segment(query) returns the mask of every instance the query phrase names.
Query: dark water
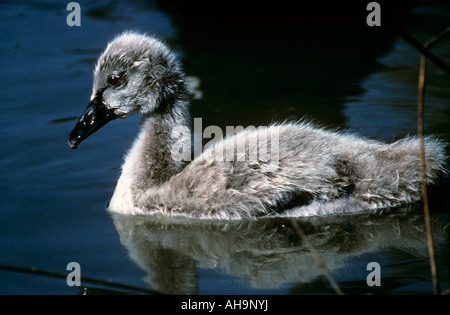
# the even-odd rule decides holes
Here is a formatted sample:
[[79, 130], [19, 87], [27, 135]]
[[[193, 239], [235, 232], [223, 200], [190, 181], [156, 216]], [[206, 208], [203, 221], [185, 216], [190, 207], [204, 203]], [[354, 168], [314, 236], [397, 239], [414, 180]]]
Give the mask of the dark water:
[[[95, 288], [119, 290], [115, 287], [83, 281], [91, 277], [169, 293], [232, 294], [284, 294], [335, 293], [289, 219], [278, 218], [239, 222], [173, 220], [169, 219], [113, 216], [105, 210], [118, 178], [123, 157], [138, 129], [139, 116], [113, 122], [88, 139], [78, 151], [72, 151], [67, 144], [67, 136], [91, 96], [92, 71], [96, 59], [108, 41], [121, 31], [135, 29], [164, 38], [178, 53], [189, 76], [198, 84], [193, 105], [193, 116], [203, 118], [203, 125], [257, 125], [290, 118], [308, 117], [326, 126], [348, 128], [368, 137], [388, 141], [416, 132], [417, 77], [420, 55], [398, 36], [357, 34], [345, 31], [301, 30], [290, 24], [260, 29], [241, 23], [222, 24], [213, 17], [188, 19], [175, 6], [146, 1], [81, 3], [81, 27], [66, 26], [66, 3], [58, 1], [37, 2], [3, 1], [0, 5], [2, 16], [0, 23], [1, 79], [0, 152], [0, 294], [78, 294], [81, 290], [66, 285], [65, 278], [7, 270], [4, 265], [30, 267], [67, 274], [66, 267], [69, 262], [80, 263], [82, 280], [87, 293], [96, 293]], [[298, 222], [345, 293], [432, 294], [422, 207], [418, 204], [407, 208], [348, 216], [300, 218]], [[429, 62], [426, 91], [426, 133], [434, 133], [450, 143], [450, 77]], [[449, 176], [445, 175], [440, 185], [431, 191], [431, 208], [441, 291], [448, 289], [449, 250], [448, 237], [449, 207]], [[430, 1], [407, 8], [411, 15], [403, 26], [421, 42], [425, 42], [448, 26], [449, 6], [443, 2]], [[366, 282], [368, 262], [378, 262], [381, 267], [381, 287], [369, 287]], [[432, 49], [437, 56], [450, 64], [450, 42], [446, 40]]]

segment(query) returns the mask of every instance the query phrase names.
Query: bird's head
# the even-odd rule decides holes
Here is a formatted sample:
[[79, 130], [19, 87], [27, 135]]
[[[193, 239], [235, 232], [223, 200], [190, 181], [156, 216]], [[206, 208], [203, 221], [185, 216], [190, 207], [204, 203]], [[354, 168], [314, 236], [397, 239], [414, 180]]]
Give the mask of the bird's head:
[[179, 92], [180, 88], [184, 86], [184, 76], [174, 55], [165, 44], [155, 38], [132, 32], [127, 32], [120, 35], [110, 42], [105, 50], [99, 58], [94, 73], [93, 92], [89, 104], [79, 119], [76, 126], [69, 135], [69, 145], [75, 149], [86, 138], [110, 121], [119, 118], [124, 118], [128, 115], [135, 113], [146, 115], [165, 111]]

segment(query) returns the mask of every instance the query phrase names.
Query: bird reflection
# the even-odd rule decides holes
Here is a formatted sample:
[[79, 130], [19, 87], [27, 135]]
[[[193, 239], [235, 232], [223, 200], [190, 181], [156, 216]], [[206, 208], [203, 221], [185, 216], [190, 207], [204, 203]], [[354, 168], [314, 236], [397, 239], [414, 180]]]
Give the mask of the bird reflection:
[[[290, 218], [282, 217], [235, 221], [213, 220], [198, 220], [157, 216], [131, 216], [112, 214], [113, 220], [121, 241], [128, 251], [130, 258], [147, 273], [146, 280], [152, 288], [164, 293], [175, 294], [197, 294], [199, 290], [197, 268], [207, 268], [242, 279], [251, 288], [276, 288], [288, 284], [304, 285], [318, 280], [323, 274], [314, 257], [294, 228], [291, 220], [296, 220], [331, 272], [345, 267], [349, 259], [388, 248], [396, 248], [419, 257], [427, 256], [427, 241], [422, 211], [416, 204], [408, 207], [349, 215], [336, 215], [299, 218]], [[432, 221], [434, 237], [437, 242], [445, 240], [444, 229], [436, 218]]]

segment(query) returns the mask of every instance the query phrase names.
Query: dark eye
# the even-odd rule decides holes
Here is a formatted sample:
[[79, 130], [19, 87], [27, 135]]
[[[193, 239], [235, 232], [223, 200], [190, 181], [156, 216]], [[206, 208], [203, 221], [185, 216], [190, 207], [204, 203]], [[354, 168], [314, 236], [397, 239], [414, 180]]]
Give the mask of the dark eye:
[[121, 77], [118, 75], [110, 75], [107, 79], [107, 84], [112, 87], [117, 87], [121, 85]]

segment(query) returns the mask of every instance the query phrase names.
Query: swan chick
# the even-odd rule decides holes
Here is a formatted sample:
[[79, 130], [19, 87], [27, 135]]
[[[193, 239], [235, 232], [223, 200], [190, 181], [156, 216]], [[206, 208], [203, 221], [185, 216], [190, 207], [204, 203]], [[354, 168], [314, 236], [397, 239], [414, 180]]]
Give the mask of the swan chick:
[[[140, 131], [125, 159], [120, 177], [109, 205], [111, 211], [127, 214], [158, 214], [199, 218], [238, 219], [266, 215], [321, 215], [397, 206], [416, 201], [421, 198], [420, 175], [419, 142], [416, 137], [409, 137], [391, 144], [365, 139], [351, 133], [330, 131], [305, 122], [272, 124], [263, 132], [259, 129], [246, 129], [211, 146], [190, 162], [173, 158], [173, 146], [180, 140], [172, 136], [175, 130], [188, 130], [183, 139], [189, 142], [192, 131], [189, 95], [183, 70], [174, 53], [161, 41], [153, 37], [133, 32], [125, 32], [111, 41], [99, 58], [95, 67], [93, 89], [90, 102], [69, 136], [69, 144], [74, 150], [88, 137], [110, 121], [137, 113], [143, 117]], [[444, 169], [446, 144], [429, 135], [425, 140], [425, 146], [428, 183], [434, 183]], [[256, 159], [249, 159], [253, 148], [248, 146], [241, 153], [234, 149], [237, 144], [245, 144], [252, 140], [263, 141], [266, 147], [277, 148], [276, 163], [265, 158], [258, 152]], [[220, 158], [222, 152], [232, 152], [230, 159]]]

